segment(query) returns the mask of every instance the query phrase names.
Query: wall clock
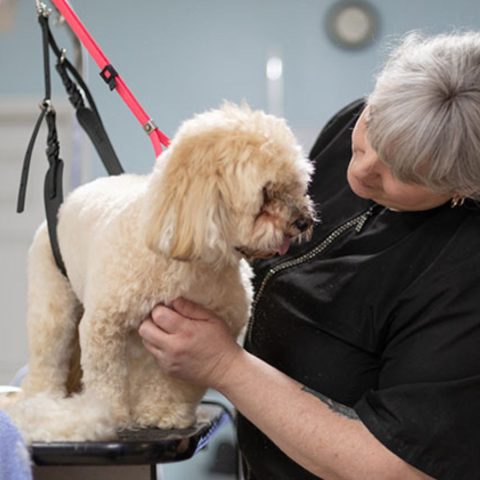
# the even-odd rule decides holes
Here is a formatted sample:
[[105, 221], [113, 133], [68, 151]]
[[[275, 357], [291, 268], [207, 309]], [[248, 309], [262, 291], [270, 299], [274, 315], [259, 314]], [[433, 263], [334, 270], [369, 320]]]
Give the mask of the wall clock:
[[326, 27], [328, 35], [335, 44], [341, 47], [351, 49], [358, 49], [366, 46], [372, 42], [378, 32], [379, 20], [378, 15], [374, 7], [366, 1], [343, 0], [334, 4], [327, 13], [326, 20]]

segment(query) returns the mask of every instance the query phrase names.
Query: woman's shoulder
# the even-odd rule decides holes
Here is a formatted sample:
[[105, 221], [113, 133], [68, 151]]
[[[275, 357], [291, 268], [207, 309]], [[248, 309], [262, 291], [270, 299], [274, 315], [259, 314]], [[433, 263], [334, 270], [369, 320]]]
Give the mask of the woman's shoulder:
[[347, 167], [351, 157], [351, 134], [356, 121], [364, 106], [364, 100], [356, 100], [345, 107], [336, 114], [332, 118], [321, 131], [309, 155], [315, 167], [315, 171], [310, 186], [309, 193], [316, 205], [324, 205], [330, 199], [337, 196], [338, 192], [343, 189], [348, 188], [346, 180]]
[[431, 274], [446, 277], [451, 277], [456, 270], [460, 278], [467, 280], [467, 272], [471, 272], [479, 283], [480, 288], [480, 207], [472, 201], [459, 209], [452, 208], [448, 207], [443, 209], [438, 219], [433, 219], [430, 234], [437, 235], [440, 239], [444, 237], [444, 247], [433, 268]]
[[310, 152], [310, 158], [314, 159], [340, 134], [346, 129], [352, 127], [365, 105], [365, 100], [362, 98], [353, 101], [337, 112], [326, 124], [322, 129], [319, 134]]
[[[396, 323], [401, 324], [402, 317], [409, 325], [415, 319], [426, 327], [437, 329], [442, 318], [452, 333], [455, 328], [469, 328], [476, 332], [477, 340], [480, 341], [480, 262], [480, 208], [454, 210], [447, 206], [428, 222], [417, 237], [417, 250], [410, 250], [412, 256], [417, 255], [417, 263], [423, 263], [423, 268], [417, 270], [417, 274], [410, 284], [398, 295], [395, 312]], [[405, 258], [405, 265], [409, 267], [415, 262], [414, 258]], [[428, 262], [421, 262], [420, 255], [428, 257]]]

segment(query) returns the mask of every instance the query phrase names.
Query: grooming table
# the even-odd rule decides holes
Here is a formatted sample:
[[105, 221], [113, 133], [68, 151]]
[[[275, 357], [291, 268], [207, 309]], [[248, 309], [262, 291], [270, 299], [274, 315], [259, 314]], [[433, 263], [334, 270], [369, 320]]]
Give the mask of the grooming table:
[[192, 428], [176, 430], [146, 429], [120, 432], [116, 441], [32, 443], [31, 452], [34, 465], [34, 480], [58, 480], [67, 478], [71, 480], [125, 480], [129, 479], [140, 480], [146, 479], [157, 480], [157, 464], [181, 461], [190, 458], [207, 445], [210, 439], [215, 433], [229, 418], [226, 408], [219, 404], [202, 403], [199, 408], [198, 421]]

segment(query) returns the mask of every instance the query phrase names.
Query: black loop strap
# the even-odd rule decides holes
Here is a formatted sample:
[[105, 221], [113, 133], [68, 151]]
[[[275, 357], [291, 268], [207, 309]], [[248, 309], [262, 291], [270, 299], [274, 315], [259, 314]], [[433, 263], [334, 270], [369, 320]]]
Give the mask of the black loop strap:
[[51, 87], [50, 68], [49, 45], [49, 34], [48, 17], [43, 15], [39, 15], [38, 20], [40, 24], [42, 32], [42, 40], [43, 56], [44, 70], [45, 92], [44, 99], [49, 101], [51, 98]]
[[[63, 200], [62, 175], [63, 177], [63, 161], [59, 159], [55, 166], [49, 168], [45, 177], [44, 186], [44, 194], [45, 210], [47, 222], [48, 232], [50, 240], [52, 252], [57, 266], [63, 275], [67, 278], [67, 273], [61, 254], [58, 242], [57, 231], [58, 212]], [[51, 184], [55, 184], [56, 196], [51, 195]]]
[[46, 152], [49, 166], [44, 183], [44, 197], [48, 231], [53, 255], [56, 263], [61, 272], [67, 277], [66, 270], [61, 255], [57, 237], [57, 217], [59, 208], [63, 200], [63, 188], [62, 184], [63, 162], [59, 157], [60, 148], [56, 128], [56, 115], [51, 103], [51, 88], [49, 46], [49, 36], [48, 17], [40, 14], [38, 18], [42, 31], [42, 41], [44, 65], [45, 96], [41, 106], [42, 110], [30, 139], [23, 165], [17, 207], [17, 212], [22, 212], [24, 209], [27, 184], [33, 149], [39, 130], [44, 119], [46, 119], [48, 131]]
[[33, 149], [39, 130], [45, 116], [48, 107], [45, 105], [42, 109], [41, 113], [38, 118], [31, 136], [24, 159], [22, 170], [21, 179], [18, 197], [17, 202], [17, 212], [21, 214], [24, 210], [26, 191], [27, 187], [29, 170], [30, 166]]
[[64, 275], [67, 276], [65, 267], [59, 247], [57, 234], [58, 212], [63, 200], [63, 161], [59, 158], [60, 150], [56, 126], [56, 115], [54, 110], [50, 109], [46, 114], [46, 122], [48, 127], [47, 146], [46, 152], [49, 165], [44, 182], [44, 199], [48, 230], [52, 250], [57, 266]]

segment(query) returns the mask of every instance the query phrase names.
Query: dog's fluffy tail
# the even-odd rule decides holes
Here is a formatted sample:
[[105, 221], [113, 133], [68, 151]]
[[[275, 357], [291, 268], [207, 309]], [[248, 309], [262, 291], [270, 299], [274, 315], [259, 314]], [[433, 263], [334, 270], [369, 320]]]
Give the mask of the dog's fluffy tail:
[[16, 401], [10, 401], [3, 405], [4, 410], [11, 418], [28, 444], [36, 441], [41, 442], [104, 440], [115, 438], [116, 434], [115, 422], [108, 408], [101, 403], [98, 399], [90, 395], [80, 394], [67, 398], [56, 398], [42, 393], [29, 397], [20, 396]]

